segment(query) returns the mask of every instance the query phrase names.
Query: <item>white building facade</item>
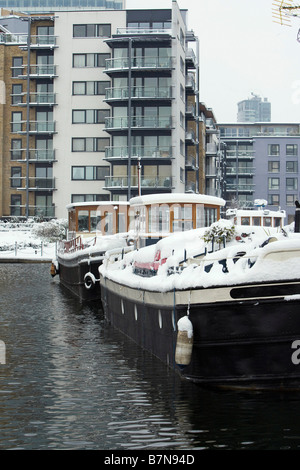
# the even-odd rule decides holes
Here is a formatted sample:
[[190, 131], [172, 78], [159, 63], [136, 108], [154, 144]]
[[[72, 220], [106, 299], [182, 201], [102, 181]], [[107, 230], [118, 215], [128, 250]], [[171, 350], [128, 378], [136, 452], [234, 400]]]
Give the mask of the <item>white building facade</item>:
[[199, 113], [197, 109], [199, 84], [198, 47], [197, 38], [187, 28], [187, 10], [180, 10], [174, 0], [170, 10], [59, 11], [55, 13], [54, 34], [57, 39], [54, 54], [56, 73], [53, 83], [56, 99], [53, 114], [56, 132], [53, 136], [53, 146], [55, 150], [53, 202], [57, 219], [66, 217], [66, 205], [72, 202], [103, 200], [125, 200], [140, 193], [144, 194], [174, 192], [198, 192], [199, 142], [197, 119]]

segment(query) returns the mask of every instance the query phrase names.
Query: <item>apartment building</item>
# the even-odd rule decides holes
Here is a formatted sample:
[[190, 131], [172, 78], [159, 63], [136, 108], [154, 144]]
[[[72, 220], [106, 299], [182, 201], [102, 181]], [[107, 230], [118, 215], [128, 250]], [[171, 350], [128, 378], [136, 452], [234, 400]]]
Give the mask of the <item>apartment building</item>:
[[45, 12], [50, 12], [62, 10], [73, 9], [77, 8], [80, 9], [125, 9], [125, 0], [0, 0], [0, 8], [4, 8], [10, 10], [17, 10], [28, 13]]
[[[170, 10], [93, 10], [60, 11], [50, 14], [33, 15], [23, 18], [30, 30], [30, 36], [13, 34], [15, 43], [9, 43], [8, 35], [3, 34], [2, 49], [11, 51], [4, 68], [9, 75], [14, 69], [14, 80], [5, 78], [7, 96], [2, 111], [6, 113], [5, 123], [11, 122], [11, 133], [1, 138], [7, 144], [2, 153], [2, 164], [8, 168], [3, 182], [2, 199], [9, 184], [11, 194], [3, 201], [1, 216], [21, 216], [36, 215], [61, 218], [66, 216], [66, 205], [71, 202], [99, 200], [125, 200], [138, 194], [193, 191], [198, 193], [204, 177], [199, 168], [199, 62], [198, 39], [187, 27], [187, 10], [182, 11], [174, 0]], [[7, 171], [11, 172], [7, 180]]]
[[225, 187], [223, 195], [227, 202], [227, 206], [252, 207], [255, 199], [265, 199], [268, 203], [268, 207], [273, 209], [280, 208], [286, 211], [288, 224], [294, 220], [295, 206], [295, 201], [299, 199], [299, 165], [300, 143], [300, 124], [256, 123], [250, 124], [219, 124], [221, 142], [226, 146], [226, 154]]

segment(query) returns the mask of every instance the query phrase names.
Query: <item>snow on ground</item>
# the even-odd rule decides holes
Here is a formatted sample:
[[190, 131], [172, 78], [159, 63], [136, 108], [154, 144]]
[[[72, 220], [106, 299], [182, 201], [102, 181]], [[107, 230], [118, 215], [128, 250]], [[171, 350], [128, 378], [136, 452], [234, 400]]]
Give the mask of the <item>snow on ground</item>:
[[32, 220], [22, 222], [0, 222], [0, 262], [9, 262], [26, 260], [31, 261], [52, 261], [56, 254], [57, 240], [64, 235], [66, 221], [54, 221], [37, 223]]

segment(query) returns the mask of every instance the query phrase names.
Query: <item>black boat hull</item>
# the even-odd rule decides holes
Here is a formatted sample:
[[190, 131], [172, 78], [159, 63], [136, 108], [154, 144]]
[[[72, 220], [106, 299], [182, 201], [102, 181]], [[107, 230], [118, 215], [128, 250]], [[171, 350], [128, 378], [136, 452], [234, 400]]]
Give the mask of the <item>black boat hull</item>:
[[[101, 298], [101, 294], [99, 280], [99, 266], [101, 265], [102, 261], [98, 259], [80, 259], [80, 257], [70, 260], [58, 257], [58, 270], [60, 281], [60, 283], [82, 301], [89, 301], [98, 300]], [[96, 282], [85, 282], [85, 277], [87, 273], [92, 273], [91, 279], [96, 280]]]
[[[296, 281], [243, 286], [236, 289], [229, 287], [222, 287], [162, 293], [131, 288], [101, 277], [101, 295], [104, 312], [108, 321], [142, 347], [179, 372], [183, 377], [194, 382], [215, 387], [251, 389], [300, 389], [300, 295], [300, 283]], [[178, 335], [177, 321], [188, 314], [193, 327], [193, 343], [190, 363], [183, 367], [175, 363], [175, 353]]]

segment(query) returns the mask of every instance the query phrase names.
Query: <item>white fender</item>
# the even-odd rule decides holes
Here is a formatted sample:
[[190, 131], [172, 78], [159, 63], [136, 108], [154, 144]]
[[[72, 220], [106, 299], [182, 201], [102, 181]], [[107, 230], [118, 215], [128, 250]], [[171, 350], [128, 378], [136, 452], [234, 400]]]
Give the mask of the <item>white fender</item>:
[[96, 279], [94, 275], [90, 272], [89, 272], [85, 274], [84, 279], [84, 284], [86, 289], [89, 290], [93, 289], [96, 283]]
[[191, 361], [193, 345], [193, 326], [191, 322], [187, 316], [183, 316], [177, 323], [178, 327], [178, 332], [175, 353], [175, 361], [177, 365], [182, 366], [187, 366]]

